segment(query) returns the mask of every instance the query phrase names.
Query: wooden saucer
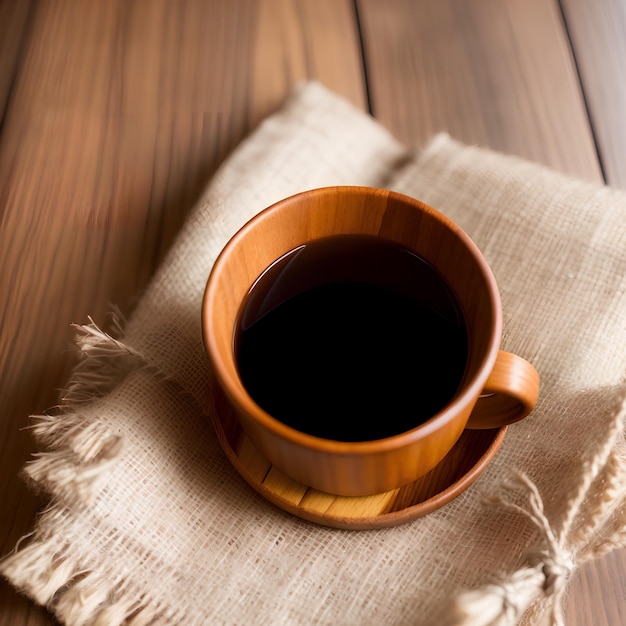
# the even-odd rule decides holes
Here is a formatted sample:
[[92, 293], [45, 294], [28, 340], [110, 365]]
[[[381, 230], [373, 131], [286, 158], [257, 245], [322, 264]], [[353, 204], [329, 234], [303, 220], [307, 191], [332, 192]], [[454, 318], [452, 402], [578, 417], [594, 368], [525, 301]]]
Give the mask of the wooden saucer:
[[239, 474], [261, 495], [282, 509], [305, 520], [330, 527], [345, 529], [370, 529], [396, 526], [418, 518], [442, 507], [469, 487], [486, 468], [502, 445], [507, 427], [489, 430], [466, 430], [448, 455], [431, 471], [414, 482], [394, 490], [370, 496], [357, 497], [337, 496], [311, 488], [289, 477], [272, 465], [257, 449], [242, 429], [228, 404], [221, 397], [217, 399], [211, 421], [224, 452]]

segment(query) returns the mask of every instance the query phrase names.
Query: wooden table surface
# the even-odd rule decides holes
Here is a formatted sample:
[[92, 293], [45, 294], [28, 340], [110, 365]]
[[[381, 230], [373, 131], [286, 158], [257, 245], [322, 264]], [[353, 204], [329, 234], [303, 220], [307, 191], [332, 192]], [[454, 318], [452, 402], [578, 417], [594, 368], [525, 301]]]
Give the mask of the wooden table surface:
[[[0, 0], [0, 552], [5, 555], [30, 528], [42, 503], [17, 474], [36, 446], [26, 428], [29, 416], [52, 407], [73, 363], [70, 323], [103, 318], [113, 302], [128, 314], [135, 296], [145, 286], [215, 168], [256, 124], [279, 106], [295, 80], [314, 77], [374, 116], [406, 144], [419, 149], [436, 131], [446, 130], [455, 138], [525, 157], [581, 178], [626, 189], [626, 4], [621, 0], [125, 0]], [[626, 551], [620, 551], [585, 566], [572, 581], [566, 608], [567, 626], [615, 626], [626, 621]], [[53, 618], [2, 582], [0, 586], [0, 625], [51, 624]]]

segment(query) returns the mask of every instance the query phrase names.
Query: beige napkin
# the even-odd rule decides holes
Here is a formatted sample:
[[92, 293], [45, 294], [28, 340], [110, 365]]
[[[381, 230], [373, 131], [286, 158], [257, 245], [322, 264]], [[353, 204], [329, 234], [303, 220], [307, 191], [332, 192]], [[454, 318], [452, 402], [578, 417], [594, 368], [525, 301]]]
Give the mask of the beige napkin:
[[[419, 154], [407, 150], [374, 120], [315, 82], [299, 85], [281, 110], [270, 117], [236, 150], [215, 175], [124, 329], [116, 318], [107, 336], [94, 322], [78, 327], [79, 361], [58, 414], [34, 417], [34, 432], [49, 449], [28, 464], [25, 473], [50, 495], [50, 505], [39, 519], [33, 535], [0, 563], [2, 575], [67, 624], [298, 624], [359, 625], [501, 624], [559, 622], [560, 597], [575, 566], [624, 543], [624, 376], [626, 364], [626, 194], [568, 178], [531, 163], [458, 143], [440, 134]], [[208, 422], [212, 383], [201, 340], [199, 309], [206, 279], [217, 252], [240, 225], [271, 202], [305, 189], [336, 184], [361, 184], [395, 189], [430, 203], [459, 223], [483, 250], [500, 284], [505, 318], [504, 348], [531, 360], [543, 377], [539, 405], [529, 418], [510, 427], [501, 450], [477, 482], [449, 505], [411, 523], [385, 530], [343, 531], [310, 524], [279, 509], [251, 490], [225, 458]]]

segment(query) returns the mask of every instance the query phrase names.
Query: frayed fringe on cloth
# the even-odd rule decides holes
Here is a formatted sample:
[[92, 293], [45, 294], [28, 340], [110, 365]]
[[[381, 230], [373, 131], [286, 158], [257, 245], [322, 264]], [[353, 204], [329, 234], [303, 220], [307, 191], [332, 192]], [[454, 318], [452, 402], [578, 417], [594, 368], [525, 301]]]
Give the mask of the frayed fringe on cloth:
[[108, 392], [134, 367], [147, 365], [142, 355], [121, 341], [124, 337], [124, 319], [119, 311], [115, 310], [110, 315], [110, 334], [98, 327], [90, 316], [88, 324], [72, 324], [73, 328], [77, 331], [75, 342], [81, 359], [72, 373], [62, 401], [73, 406], [92, 401]]
[[503, 509], [521, 514], [532, 522], [539, 531], [541, 541], [546, 547], [528, 556], [528, 565], [516, 571], [506, 579], [496, 583], [489, 584], [479, 589], [465, 592], [457, 597], [449, 624], [468, 626], [512, 626], [518, 623], [526, 610], [542, 595], [552, 599], [551, 623], [555, 626], [562, 626], [561, 599], [570, 577], [575, 568], [574, 555], [563, 547], [555, 535], [545, 514], [542, 499], [535, 484], [523, 473], [515, 473], [513, 480], [505, 483], [504, 488], [511, 492], [523, 490], [527, 498], [527, 507], [516, 504], [513, 500], [503, 496], [485, 499], [486, 504], [499, 506]]
[[[74, 324], [79, 361], [71, 373], [68, 386], [54, 412], [31, 416], [31, 429], [36, 438], [50, 450], [34, 454], [23, 470], [25, 477], [38, 489], [53, 492], [57, 503], [46, 509], [38, 520], [38, 530], [23, 537], [13, 551], [0, 562], [0, 573], [39, 604], [50, 608], [63, 623], [99, 626], [118, 624], [133, 626], [156, 625], [167, 622], [161, 619], [165, 611], [158, 600], [139, 598], [137, 592], [125, 589], [123, 580], [105, 580], [97, 571], [98, 562], [83, 567], [75, 560], [70, 546], [60, 546], [57, 539], [47, 537], [46, 529], [62, 527], [63, 500], [75, 507], [85, 506], [92, 502], [106, 481], [110, 469], [118, 462], [124, 443], [122, 437], [109, 431], [106, 425], [91, 416], [85, 407], [103, 397], [120, 383], [127, 374], [139, 367], [145, 367], [162, 377], [140, 354], [124, 342], [124, 319], [117, 310], [110, 314], [110, 331], [106, 332], [96, 325], [91, 316], [87, 325]], [[39, 538], [23, 546], [37, 534]]]
[[149, 366], [142, 355], [123, 342], [124, 332], [124, 320], [119, 311], [114, 310], [110, 315], [110, 333], [99, 328], [90, 316], [88, 325], [73, 325], [77, 332], [75, 341], [79, 355], [79, 361], [71, 373], [67, 388], [53, 414], [31, 415], [31, 428], [36, 439], [48, 447], [48, 451], [34, 454], [33, 459], [26, 464], [22, 474], [37, 488], [46, 491], [54, 491], [57, 496], [68, 498], [74, 504], [78, 503], [87, 504], [96, 496], [111, 466], [115, 464], [123, 447], [123, 439], [118, 434], [110, 432], [105, 424], [90, 416], [84, 408], [87, 404], [96, 401], [110, 391], [134, 368]]
[[[503, 482], [503, 489], [511, 496], [496, 496], [484, 499], [485, 504], [520, 514], [532, 522], [538, 530], [541, 548], [526, 555], [526, 565], [500, 580], [459, 594], [451, 606], [451, 611], [439, 626], [515, 626], [539, 599], [547, 602], [548, 618], [550, 626], [564, 626], [562, 600], [570, 578], [578, 566], [615, 549], [626, 547], [626, 511], [623, 506], [626, 495], [626, 448], [623, 431], [626, 403], [624, 403], [615, 422], [617, 437], [602, 469], [602, 484], [611, 492], [590, 507], [581, 507], [582, 497], [574, 499], [571, 516], [557, 537], [546, 515], [539, 490], [526, 474], [514, 471], [513, 478]], [[600, 472], [600, 468], [588, 468], [586, 489]], [[524, 506], [513, 502], [513, 493], [522, 491], [528, 503]], [[583, 518], [578, 528], [574, 529], [578, 515]]]
[[[120, 625], [133, 626], [159, 625], [173, 622], [162, 619], [166, 611], [159, 600], [144, 598], [135, 590], [127, 588], [123, 579], [106, 579], [88, 568], [84, 568], [72, 557], [70, 546], [62, 547], [55, 540], [42, 540], [21, 548], [18, 557], [10, 556], [1, 564], [2, 573], [9, 578], [21, 589], [25, 591], [39, 604], [50, 608], [63, 623], [75, 625], [106, 626]], [[56, 525], [56, 521], [47, 519], [45, 523], [48, 527]], [[50, 510], [43, 516], [55, 516], [55, 512]]]

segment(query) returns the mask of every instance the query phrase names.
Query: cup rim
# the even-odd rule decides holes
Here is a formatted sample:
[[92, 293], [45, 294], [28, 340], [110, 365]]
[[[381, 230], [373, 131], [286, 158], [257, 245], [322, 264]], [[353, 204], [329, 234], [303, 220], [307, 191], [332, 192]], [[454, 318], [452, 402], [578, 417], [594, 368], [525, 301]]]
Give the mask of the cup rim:
[[[392, 450], [428, 437], [454, 418], [479, 396], [495, 363], [500, 346], [503, 322], [500, 294], [494, 274], [478, 246], [461, 227], [440, 211], [423, 202], [405, 194], [377, 187], [350, 185], [316, 187], [282, 199], [261, 210], [248, 220], [232, 235], [216, 257], [207, 280], [202, 302], [201, 315], [201, 326], [203, 343], [217, 382], [233, 405], [276, 436], [308, 449], [339, 454], [364, 455]], [[253, 400], [241, 382], [234, 384], [220, 357], [220, 351], [211, 331], [212, 321], [209, 313], [212, 301], [217, 297], [215, 290], [216, 277], [242, 238], [262, 221], [268, 218], [287, 204], [297, 201], [300, 196], [324, 194], [329, 192], [365, 195], [382, 194], [426, 211], [438, 221], [451, 228], [469, 252], [482, 275], [490, 298], [490, 306], [493, 323], [482, 362], [471, 378], [463, 382], [462, 387], [445, 407], [427, 420], [411, 429], [384, 438], [360, 441], [342, 441], [324, 438], [298, 430], [273, 417]]]

